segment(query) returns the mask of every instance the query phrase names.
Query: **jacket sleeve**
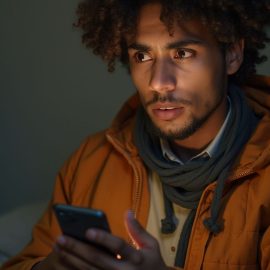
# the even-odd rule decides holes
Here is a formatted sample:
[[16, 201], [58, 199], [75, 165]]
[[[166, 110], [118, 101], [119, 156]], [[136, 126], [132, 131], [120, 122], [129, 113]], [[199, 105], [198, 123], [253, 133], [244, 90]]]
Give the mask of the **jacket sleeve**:
[[270, 225], [266, 230], [262, 237], [261, 243], [260, 246], [260, 251], [261, 257], [260, 261], [261, 269], [270, 270]]
[[46, 210], [41, 218], [38, 222], [33, 229], [32, 234], [32, 239], [30, 242], [19, 254], [12, 258], [3, 265], [1, 269], [4, 270], [29, 270], [37, 263], [43, 260], [51, 251], [56, 239], [61, 233], [58, 223], [52, 209], [52, 206], [57, 203], [68, 204], [70, 203], [72, 195], [71, 189], [75, 171], [80, 161], [85, 145], [82, 145], [66, 163], [58, 174], [56, 180], [53, 195]]

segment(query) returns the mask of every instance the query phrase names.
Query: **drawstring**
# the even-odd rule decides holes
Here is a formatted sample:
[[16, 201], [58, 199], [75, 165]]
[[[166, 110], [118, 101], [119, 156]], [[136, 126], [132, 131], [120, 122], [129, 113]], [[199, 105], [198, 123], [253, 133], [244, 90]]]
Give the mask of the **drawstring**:
[[176, 230], [177, 224], [176, 225], [176, 220], [172, 203], [166, 196], [164, 192], [164, 189], [162, 189], [163, 191], [164, 202], [165, 214], [165, 218], [161, 220], [161, 232], [164, 234], [168, 234], [172, 233]]

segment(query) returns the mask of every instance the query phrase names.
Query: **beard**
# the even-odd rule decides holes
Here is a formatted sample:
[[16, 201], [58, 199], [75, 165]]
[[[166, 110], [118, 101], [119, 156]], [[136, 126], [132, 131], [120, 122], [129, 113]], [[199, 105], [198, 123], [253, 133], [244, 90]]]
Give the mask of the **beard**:
[[[152, 120], [145, 109], [144, 107], [146, 118], [148, 124], [146, 126], [147, 132], [154, 136], [167, 140], [182, 140], [186, 139], [192, 135], [204, 125], [212, 114], [215, 112], [222, 102], [225, 95], [220, 92], [220, 94], [216, 96], [216, 101], [212, 107], [208, 107], [208, 109], [203, 115], [199, 117], [195, 117], [193, 116], [191, 120], [184, 125], [183, 127], [179, 128], [175, 127], [175, 128], [168, 131], [165, 131], [158, 127]], [[167, 99], [163, 97], [163, 100], [173, 100], [170, 98]]]
[[182, 128], [177, 128], [166, 131], [163, 130], [154, 124], [152, 120], [150, 118], [146, 112], [146, 114], [148, 119], [147, 132], [148, 132], [153, 135], [161, 138], [167, 140], [183, 140], [189, 137], [195, 133], [208, 119], [210, 117], [211, 113], [209, 111], [209, 113], [200, 118], [194, 118]]

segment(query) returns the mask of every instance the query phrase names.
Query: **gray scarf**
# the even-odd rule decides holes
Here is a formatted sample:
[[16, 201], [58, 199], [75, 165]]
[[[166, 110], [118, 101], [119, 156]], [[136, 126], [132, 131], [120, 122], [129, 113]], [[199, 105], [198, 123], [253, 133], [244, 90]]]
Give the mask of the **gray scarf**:
[[161, 221], [162, 225], [161, 229], [163, 233], [170, 233], [174, 231], [176, 227], [174, 220], [174, 216], [172, 204], [173, 203], [192, 210], [191, 211], [184, 225], [178, 245], [175, 263], [176, 266], [183, 267], [184, 265], [189, 239], [197, 207], [203, 191], [209, 184], [217, 180], [217, 184], [211, 206], [210, 217], [204, 220], [204, 224], [208, 230], [216, 234], [222, 229], [218, 221], [218, 217], [224, 185], [228, 176], [231, 167], [235, 159], [250, 137], [256, 126], [258, 121], [246, 102], [241, 90], [232, 84], [229, 88], [229, 94], [231, 101], [231, 116], [222, 136], [218, 151], [209, 160], [192, 160], [182, 165], [173, 161], [164, 158], [161, 150], [159, 138], [148, 131], [151, 124], [149, 118], [142, 107], [138, 108], [134, 137], [140, 156], [148, 168], [157, 173], [161, 179], [164, 195], [164, 202], [166, 217]]

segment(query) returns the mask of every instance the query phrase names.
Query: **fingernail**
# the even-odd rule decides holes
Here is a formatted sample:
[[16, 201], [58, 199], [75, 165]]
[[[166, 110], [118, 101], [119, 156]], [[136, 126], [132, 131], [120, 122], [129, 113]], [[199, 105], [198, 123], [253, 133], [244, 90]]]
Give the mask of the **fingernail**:
[[61, 244], [59, 245], [63, 245], [67, 242], [66, 241], [65, 237], [61, 235], [61, 237], [60, 235], [57, 239], [57, 243]]
[[127, 213], [128, 220], [129, 219], [134, 219], [134, 212], [132, 210], [128, 210]]
[[96, 231], [92, 229], [88, 229], [86, 233], [87, 238], [94, 240], [96, 237]]

